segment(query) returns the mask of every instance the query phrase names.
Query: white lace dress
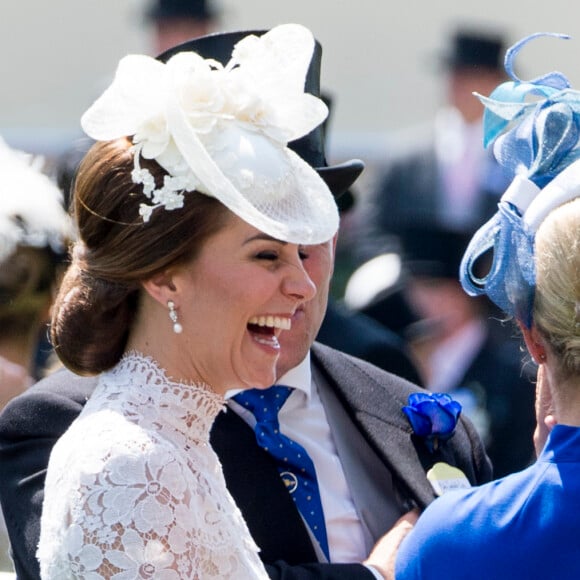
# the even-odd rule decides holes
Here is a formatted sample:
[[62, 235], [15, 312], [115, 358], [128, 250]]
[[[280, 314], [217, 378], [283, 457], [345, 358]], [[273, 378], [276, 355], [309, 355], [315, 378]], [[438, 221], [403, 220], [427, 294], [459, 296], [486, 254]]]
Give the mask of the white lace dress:
[[112, 370], [102, 375], [96, 389], [81, 414], [55, 446], [51, 455], [46, 482], [38, 555], [42, 579], [96, 578], [131, 579], [264, 579], [268, 577], [258, 555], [258, 550], [239, 511], [226, 487], [220, 462], [209, 443], [209, 431], [224, 402], [222, 397], [202, 387], [171, 382], [153, 360], [131, 352]]

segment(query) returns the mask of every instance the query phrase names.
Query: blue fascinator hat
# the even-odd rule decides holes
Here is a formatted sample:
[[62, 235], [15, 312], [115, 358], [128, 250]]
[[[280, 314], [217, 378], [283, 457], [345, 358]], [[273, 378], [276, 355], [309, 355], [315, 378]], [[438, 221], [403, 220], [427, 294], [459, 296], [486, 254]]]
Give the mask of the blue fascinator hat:
[[[572, 89], [566, 76], [559, 72], [552, 72], [529, 81], [522, 81], [514, 73], [513, 62], [520, 49], [536, 37], [547, 36], [568, 39], [567, 35], [552, 33], [536, 33], [523, 39], [506, 51], [505, 70], [512, 80], [501, 84], [487, 97], [476, 94], [485, 107], [483, 119], [484, 147], [493, 146], [493, 153], [499, 164], [514, 177], [499, 203], [497, 213], [475, 233], [466, 250], [460, 265], [460, 280], [465, 291], [472, 296], [485, 294], [502, 310], [527, 326], [531, 326], [536, 274], [534, 256], [536, 232], [543, 220], [553, 209], [580, 195], [580, 92]], [[475, 262], [489, 251], [493, 252], [491, 267], [483, 278], [475, 274]]]

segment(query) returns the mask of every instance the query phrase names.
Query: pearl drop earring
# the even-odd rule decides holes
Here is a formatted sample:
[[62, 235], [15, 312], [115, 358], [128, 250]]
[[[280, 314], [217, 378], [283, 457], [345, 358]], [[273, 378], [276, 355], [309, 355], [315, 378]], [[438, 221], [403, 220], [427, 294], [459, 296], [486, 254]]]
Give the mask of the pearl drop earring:
[[173, 323], [173, 329], [174, 333], [178, 334], [182, 333], [183, 327], [178, 321], [178, 315], [175, 308], [175, 303], [171, 300], [166, 303], [169, 309], [169, 317]]

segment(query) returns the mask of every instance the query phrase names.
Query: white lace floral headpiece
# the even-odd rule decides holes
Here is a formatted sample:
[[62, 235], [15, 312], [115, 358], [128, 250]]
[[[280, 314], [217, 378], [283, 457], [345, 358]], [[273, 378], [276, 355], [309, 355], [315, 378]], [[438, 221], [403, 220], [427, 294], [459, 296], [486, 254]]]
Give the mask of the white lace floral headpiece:
[[[148, 56], [130, 55], [121, 60], [112, 84], [82, 117], [81, 124], [87, 134], [95, 140], [109, 140], [132, 135], [135, 165], [132, 177], [135, 184], [141, 184], [149, 202], [141, 204], [140, 213], [146, 223], [155, 209], [161, 207], [170, 210], [183, 206], [185, 192], [197, 191], [216, 198], [243, 220], [277, 239], [294, 243], [312, 244], [327, 241], [337, 232], [339, 219], [335, 201], [329, 189], [317, 172], [287, 146], [289, 142], [304, 136], [324, 121], [328, 113], [326, 105], [318, 98], [304, 91], [305, 78], [312, 57], [315, 41], [310, 31], [301, 25], [285, 24], [274, 28], [261, 36], [248, 35], [235, 45], [230, 61], [225, 65], [192, 52], [179, 52], [164, 63]], [[139, 165], [140, 156], [147, 159], [155, 159], [168, 173], [161, 187], [157, 187], [150, 172]]]
[[2, 178], [2, 185], [0, 189], [0, 264], [15, 252], [18, 246], [24, 246], [41, 248], [49, 247], [57, 253], [64, 253], [67, 239], [72, 236], [72, 225], [63, 205], [62, 193], [55, 183], [40, 169], [44, 159], [11, 148], [0, 138], [0, 174]]

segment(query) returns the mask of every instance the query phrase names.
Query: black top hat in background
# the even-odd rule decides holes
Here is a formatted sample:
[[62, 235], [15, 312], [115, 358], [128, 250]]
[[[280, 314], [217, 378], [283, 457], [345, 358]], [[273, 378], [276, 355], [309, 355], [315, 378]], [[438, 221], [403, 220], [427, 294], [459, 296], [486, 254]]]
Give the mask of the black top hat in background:
[[[291, 142], [288, 146], [317, 171], [326, 183], [336, 199], [346, 193], [362, 172], [365, 164], [357, 158], [340, 164], [329, 166], [326, 160], [325, 151], [324, 128], [322, 123], [307, 135], [295, 141]], [[158, 60], [165, 62], [174, 55], [181, 52], [192, 51], [205, 58], [211, 58], [225, 64], [230, 60], [233, 47], [243, 38], [251, 34], [259, 36], [265, 34], [266, 30], [216, 33], [193, 39], [169, 49], [158, 56]], [[322, 51], [321, 45], [316, 41], [314, 51], [305, 82], [305, 91], [320, 98], [320, 71]]]
[[205, 0], [153, 0], [146, 11], [146, 15], [148, 19], [153, 21], [166, 19], [183, 18], [191, 18], [203, 20], [210, 20], [216, 16], [215, 10], [210, 7], [210, 2]]
[[459, 269], [462, 257], [471, 238], [471, 233], [457, 232], [433, 224], [425, 226], [408, 226], [401, 229], [400, 236], [403, 262], [407, 271], [412, 275], [438, 278], [455, 279], [459, 284]]
[[443, 56], [443, 63], [448, 69], [475, 68], [484, 68], [494, 70], [503, 71], [503, 59], [506, 47], [505, 41], [501, 34], [479, 30], [465, 28], [456, 30], [451, 39], [451, 45], [448, 50]]

